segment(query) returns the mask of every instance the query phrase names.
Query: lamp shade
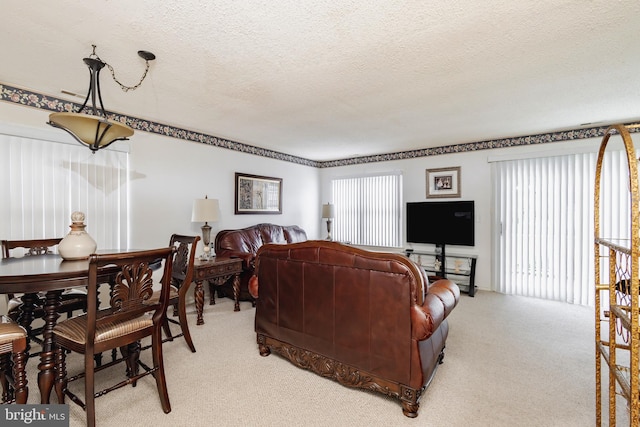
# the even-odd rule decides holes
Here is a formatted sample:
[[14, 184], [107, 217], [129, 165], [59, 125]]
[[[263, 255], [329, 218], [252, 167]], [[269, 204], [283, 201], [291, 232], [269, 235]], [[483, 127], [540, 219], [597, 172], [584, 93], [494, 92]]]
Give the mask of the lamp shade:
[[62, 113], [52, 113], [49, 117], [49, 124], [55, 127], [65, 130], [70, 134], [78, 141], [89, 146], [93, 152], [110, 145], [113, 141], [124, 140], [133, 135], [134, 132], [132, 128], [119, 122], [99, 116], [79, 113], [60, 112]]
[[322, 207], [322, 218], [325, 219], [330, 219], [335, 217], [335, 206], [329, 203], [328, 204], [324, 204]]
[[219, 204], [217, 199], [211, 199], [206, 198], [202, 199], [198, 199], [194, 200], [192, 212], [192, 222], [213, 222], [219, 220]]

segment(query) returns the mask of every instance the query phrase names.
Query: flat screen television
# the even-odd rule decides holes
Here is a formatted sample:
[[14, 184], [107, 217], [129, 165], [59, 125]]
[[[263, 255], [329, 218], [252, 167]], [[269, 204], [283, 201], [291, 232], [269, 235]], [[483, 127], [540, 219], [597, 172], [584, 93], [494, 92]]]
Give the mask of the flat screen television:
[[474, 201], [449, 201], [445, 202], [408, 202], [406, 206], [406, 223], [407, 243], [425, 243], [441, 245], [445, 245], [475, 246], [474, 209]]

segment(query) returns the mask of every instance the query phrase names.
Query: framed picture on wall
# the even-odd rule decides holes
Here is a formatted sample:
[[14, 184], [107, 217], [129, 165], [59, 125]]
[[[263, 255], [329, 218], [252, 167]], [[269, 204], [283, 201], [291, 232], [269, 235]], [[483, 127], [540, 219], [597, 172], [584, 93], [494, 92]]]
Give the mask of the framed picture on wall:
[[426, 169], [426, 198], [454, 198], [461, 197], [460, 183], [461, 167], [450, 167], [448, 168]]
[[282, 179], [241, 173], [235, 173], [235, 214], [282, 214]]

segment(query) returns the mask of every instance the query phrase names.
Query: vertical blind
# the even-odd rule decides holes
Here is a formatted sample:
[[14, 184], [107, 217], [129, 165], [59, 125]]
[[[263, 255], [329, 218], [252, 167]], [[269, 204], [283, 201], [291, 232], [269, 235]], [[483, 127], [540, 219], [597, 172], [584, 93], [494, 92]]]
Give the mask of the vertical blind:
[[[535, 297], [584, 305], [594, 305], [594, 254], [593, 250], [594, 224], [593, 198], [594, 192], [596, 153], [586, 153], [552, 157], [499, 162], [495, 163], [495, 210], [500, 231], [496, 252], [496, 290], [503, 293]], [[605, 154], [601, 185], [606, 207], [601, 214], [604, 234], [626, 239], [630, 230], [629, 215], [618, 216], [618, 212], [629, 212], [628, 179], [625, 152], [613, 151]]]
[[402, 243], [402, 175], [398, 172], [383, 174], [341, 178], [332, 180], [332, 197], [335, 208], [335, 217], [333, 223], [333, 239], [359, 245], [389, 247], [400, 247]]
[[29, 239], [63, 237], [69, 232], [71, 212], [78, 211], [85, 212], [86, 230], [96, 241], [100, 250], [128, 247], [129, 223], [129, 153], [103, 149], [93, 155], [89, 149], [78, 144], [69, 144], [0, 133], [0, 174], [1, 178], [0, 191], [2, 199], [0, 229], [1, 239]]

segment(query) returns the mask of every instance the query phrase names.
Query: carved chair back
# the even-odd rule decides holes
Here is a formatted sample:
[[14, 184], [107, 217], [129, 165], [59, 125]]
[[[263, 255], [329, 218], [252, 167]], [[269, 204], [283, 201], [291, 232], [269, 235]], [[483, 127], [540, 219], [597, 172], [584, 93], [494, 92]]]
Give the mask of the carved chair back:
[[[62, 238], [52, 238], [48, 239], [13, 240], [1, 240], [2, 248], [2, 255], [4, 259], [12, 257], [12, 251], [15, 249], [23, 249], [23, 256], [34, 256], [53, 253], [52, 249], [59, 244]], [[7, 296], [10, 300], [15, 298], [15, 294], [7, 294]]]
[[[119, 322], [130, 318], [134, 318], [153, 310], [154, 322], [162, 316], [162, 308], [166, 309], [169, 298], [169, 283], [172, 271], [174, 248], [169, 247], [151, 250], [101, 255], [91, 255], [89, 259], [89, 300], [87, 310], [87, 343], [93, 342], [96, 330], [112, 322]], [[116, 269], [117, 273], [114, 280], [112, 295], [110, 301], [110, 308], [101, 311], [97, 303], [97, 294], [100, 283], [97, 272], [105, 266]], [[164, 263], [164, 268], [161, 282], [160, 299], [153, 305], [147, 304], [153, 293], [153, 266], [160, 260]]]
[[50, 239], [15, 240], [2, 240], [3, 258], [11, 258], [11, 250], [20, 248], [24, 249], [24, 256], [31, 256], [52, 253], [52, 248], [58, 245], [63, 238], [52, 238]]
[[197, 236], [190, 236], [173, 234], [170, 239], [170, 246], [176, 247], [176, 252], [173, 263], [173, 271], [171, 281], [171, 285], [175, 287], [176, 289], [181, 290], [184, 283], [189, 284], [193, 281], [195, 256], [197, 244], [201, 237]]

